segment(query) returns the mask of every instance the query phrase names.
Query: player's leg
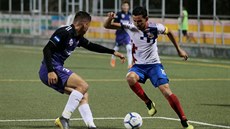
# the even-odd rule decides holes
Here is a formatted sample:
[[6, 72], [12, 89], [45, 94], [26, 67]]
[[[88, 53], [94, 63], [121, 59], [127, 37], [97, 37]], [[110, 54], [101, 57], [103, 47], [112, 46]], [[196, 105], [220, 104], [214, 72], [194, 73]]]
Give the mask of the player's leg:
[[127, 44], [126, 47], [127, 54], [128, 68], [131, 68], [132, 66], [132, 45], [131, 44]]
[[69, 77], [67, 81], [64, 89], [66, 93], [70, 93], [69, 98], [63, 112], [61, 117], [60, 117], [55, 120], [55, 124], [61, 128], [62, 129], [69, 129], [69, 119], [71, 118], [72, 114], [78, 106], [83, 97], [83, 95], [87, 92], [88, 88], [88, 85], [81, 77], [74, 73], [72, 73]]
[[71, 92], [70, 96], [62, 115], [63, 115], [64, 118], [69, 119], [70, 119], [70, 118], [72, 114], [75, 110], [79, 104], [82, 99], [84, 94], [86, 93], [88, 89], [88, 85], [81, 77], [74, 73], [72, 73], [68, 79], [66, 83], [65, 90], [67, 92]]
[[[115, 67], [116, 63], [116, 58], [113, 54], [111, 57], [111, 59], [110, 63], [111, 67]], [[119, 50], [119, 46], [117, 42], [115, 44], [114, 50], [117, 51]]]
[[96, 129], [96, 127], [93, 120], [93, 116], [89, 105], [88, 102], [88, 93], [85, 93], [84, 96], [80, 102], [78, 109], [86, 125], [89, 129]]
[[155, 103], [151, 101], [149, 97], [146, 94], [141, 86], [138, 81], [140, 81], [140, 80], [145, 83], [146, 79], [142, 73], [138, 72], [137, 68], [136, 70], [136, 65], [134, 65], [130, 70], [130, 72], [126, 75], [126, 79], [129, 85], [129, 86], [132, 90], [140, 99], [144, 101], [148, 109], [148, 113], [151, 117], [152, 116], [157, 112], [155, 108]]
[[183, 30], [182, 32], [183, 34], [186, 38], [186, 42], [190, 42], [191, 40], [189, 35], [188, 34], [187, 30]]
[[[164, 70], [164, 68], [162, 64], [153, 64], [151, 70], [149, 70], [148, 75], [150, 78], [151, 83], [156, 87], [158, 87], [162, 93], [168, 101], [171, 106], [173, 109], [177, 114], [181, 120], [183, 127], [188, 127], [187, 120], [187, 119], [183, 111], [182, 106], [181, 106], [179, 101], [175, 94], [173, 94], [169, 87], [169, 80]], [[186, 128], [189, 129], [191, 128]]]
[[160, 85], [159, 88], [162, 93], [164, 96], [168, 101], [170, 105], [177, 114], [179, 117], [181, 121], [182, 126], [187, 129], [193, 129], [193, 126], [188, 124], [187, 119], [184, 112], [179, 100], [176, 95], [172, 93], [171, 88], [170, 90], [169, 85], [168, 83], [166, 84]]

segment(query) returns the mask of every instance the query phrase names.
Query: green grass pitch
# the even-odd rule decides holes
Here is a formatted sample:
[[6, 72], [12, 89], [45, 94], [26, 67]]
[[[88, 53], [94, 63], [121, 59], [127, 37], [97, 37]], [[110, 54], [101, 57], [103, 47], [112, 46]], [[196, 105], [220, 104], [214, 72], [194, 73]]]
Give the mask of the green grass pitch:
[[[39, 81], [38, 72], [42, 57], [42, 47], [28, 47], [5, 45], [0, 45], [0, 129], [32, 129], [36, 128], [43, 129], [55, 129], [53, 121], [56, 117], [60, 116], [68, 98], [68, 95], [63, 95], [44, 85]], [[230, 128], [230, 60], [206, 59], [200, 59], [192, 58], [185, 62], [178, 57], [173, 57], [163, 56], [161, 60], [170, 79], [170, 86], [173, 91], [179, 98], [187, 116], [193, 123], [196, 129], [219, 129]], [[117, 68], [111, 68], [109, 64], [110, 59], [110, 55], [96, 54], [79, 49], [66, 61], [65, 66], [84, 78], [89, 84], [90, 104], [95, 118], [95, 122], [99, 129], [124, 129], [122, 118], [129, 112], [138, 112], [143, 118], [148, 117], [147, 111], [144, 104], [129, 88], [125, 80], [125, 76], [127, 72], [127, 64], [121, 65], [117, 59]], [[143, 120], [143, 125], [141, 129], [181, 129], [181, 124], [174, 119], [178, 118], [158, 89], [153, 88], [149, 80], [143, 87], [151, 99], [155, 101], [158, 111], [154, 118], [147, 118]], [[82, 120], [71, 120], [71, 129], [86, 129]], [[76, 110], [72, 118], [80, 118], [78, 110]], [[165, 120], [169, 118], [171, 120]]]

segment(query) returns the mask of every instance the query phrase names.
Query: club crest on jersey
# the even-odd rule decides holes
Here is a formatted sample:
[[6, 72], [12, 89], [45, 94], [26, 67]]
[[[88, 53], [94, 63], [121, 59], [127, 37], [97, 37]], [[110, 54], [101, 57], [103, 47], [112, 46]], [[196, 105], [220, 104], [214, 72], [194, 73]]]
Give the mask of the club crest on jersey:
[[69, 45], [72, 46], [73, 44], [73, 39], [70, 39], [69, 41]]
[[60, 42], [60, 38], [57, 36], [54, 37], [55, 41]]
[[125, 14], [121, 14], [121, 18], [125, 18]]

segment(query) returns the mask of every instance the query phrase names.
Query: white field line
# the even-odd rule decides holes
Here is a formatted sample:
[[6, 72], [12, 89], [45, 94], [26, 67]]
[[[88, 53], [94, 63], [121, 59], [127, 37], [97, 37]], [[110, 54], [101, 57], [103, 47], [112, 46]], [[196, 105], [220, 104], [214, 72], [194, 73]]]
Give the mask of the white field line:
[[[14, 120], [0, 120], [0, 123], [13, 122], [47, 122], [56, 120], [54, 119], [16, 119]], [[230, 126], [220, 125], [207, 123], [203, 122], [195, 121], [189, 121], [189, 122], [194, 124], [208, 126], [213, 127], [217, 127], [221, 128], [230, 129]], [[166, 117], [141, 117], [144, 119], [159, 119], [173, 121], [180, 121], [179, 119]], [[99, 118], [94, 118], [94, 120], [122, 120], [125, 118], [121, 117], [97, 117]], [[81, 118], [74, 118], [70, 120], [74, 121], [79, 121], [83, 119]]]
[[[173, 78], [169, 80], [175, 82], [182, 81], [230, 81], [230, 78], [191, 78], [185, 79], [181, 78], [173, 79]], [[38, 79], [0, 79], [0, 82], [42, 82]], [[87, 82], [120, 82], [125, 81], [125, 79], [86, 79]]]

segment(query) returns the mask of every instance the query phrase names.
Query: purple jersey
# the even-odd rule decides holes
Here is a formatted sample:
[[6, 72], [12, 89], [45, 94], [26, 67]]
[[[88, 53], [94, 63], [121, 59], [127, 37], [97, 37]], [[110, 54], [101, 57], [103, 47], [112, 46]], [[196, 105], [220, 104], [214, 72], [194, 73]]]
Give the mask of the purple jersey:
[[[121, 45], [130, 43], [130, 38], [127, 32], [123, 29], [117, 29], [116, 34], [116, 41], [117, 45]], [[114, 22], [119, 23], [127, 23], [127, 22], [129, 23], [131, 18], [131, 14], [130, 12], [126, 13], [122, 12], [117, 12], [116, 17], [114, 20]]]
[[[69, 26], [62, 27], [56, 30], [52, 36], [51, 35], [50, 42], [52, 42], [58, 48], [52, 55], [52, 63], [54, 67], [59, 65], [63, 65], [65, 60], [69, 57], [76, 47], [79, 47], [79, 40], [80, 40], [85, 37], [81, 37], [77, 38], [75, 30], [73, 25]], [[44, 64], [44, 61], [43, 62]]]
[[[42, 62], [42, 64], [39, 71], [39, 75], [42, 82], [46, 85], [62, 93], [64, 93], [64, 88], [69, 77], [73, 72], [67, 68], [63, 67], [65, 61], [71, 54], [75, 49], [77, 47], [83, 47], [91, 51], [102, 53], [114, 54], [114, 50], [110, 49], [107, 48], [97, 44], [95, 44], [89, 41], [81, 35], [77, 35], [74, 25], [73, 24], [69, 26], [62, 27], [56, 30], [43, 50], [44, 58]], [[50, 72], [54, 72], [57, 74], [58, 78], [58, 83], [49, 85], [48, 82], [48, 73]]]

